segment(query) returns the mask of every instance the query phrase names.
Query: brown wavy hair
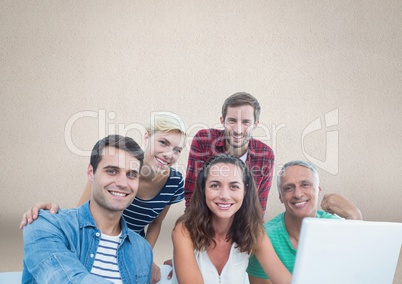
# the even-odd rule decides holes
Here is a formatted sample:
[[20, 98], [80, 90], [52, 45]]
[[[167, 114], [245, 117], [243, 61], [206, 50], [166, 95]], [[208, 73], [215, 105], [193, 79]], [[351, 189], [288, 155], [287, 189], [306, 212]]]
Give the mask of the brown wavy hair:
[[195, 249], [200, 250], [208, 248], [211, 244], [216, 245], [214, 238], [215, 232], [211, 224], [212, 213], [206, 204], [205, 185], [210, 172], [211, 167], [219, 163], [236, 165], [242, 171], [245, 194], [242, 205], [239, 210], [235, 213], [233, 222], [227, 235], [225, 240], [231, 240], [236, 243], [240, 251], [251, 254], [254, 250], [257, 244], [257, 240], [259, 235], [264, 232], [263, 225], [263, 213], [258, 198], [255, 183], [252, 174], [246, 165], [239, 158], [226, 154], [221, 154], [210, 159], [202, 168], [197, 176], [195, 190], [191, 198], [190, 204], [186, 211], [176, 222], [176, 224], [182, 222], [188, 231], [192, 240]]
[[250, 94], [245, 92], [237, 92], [226, 99], [222, 107], [222, 116], [225, 120], [228, 108], [229, 107], [235, 107], [239, 106], [248, 105], [252, 106], [254, 110], [254, 116], [255, 122], [259, 120], [260, 110], [261, 112], [261, 107], [257, 99]]

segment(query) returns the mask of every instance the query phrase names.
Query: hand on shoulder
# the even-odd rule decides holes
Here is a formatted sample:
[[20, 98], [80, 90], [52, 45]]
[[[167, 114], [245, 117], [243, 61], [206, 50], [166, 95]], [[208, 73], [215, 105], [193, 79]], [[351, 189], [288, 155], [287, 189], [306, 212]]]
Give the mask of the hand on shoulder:
[[27, 210], [23, 215], [20, 224], [19, 228], [21, 229], [28, 224], [30, 224], [35, 220], [38, 218], [38, 213], [40, 209], [49, 210], [50, 213], [55, 214], [59, 211], [60, 208], [58, 204], [49, 202], [38, 202]]

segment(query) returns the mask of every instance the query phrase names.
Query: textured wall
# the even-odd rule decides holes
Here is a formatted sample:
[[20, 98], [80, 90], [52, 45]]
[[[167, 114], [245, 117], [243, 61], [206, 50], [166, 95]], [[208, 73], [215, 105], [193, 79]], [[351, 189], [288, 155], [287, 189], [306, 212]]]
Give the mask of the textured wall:
[[[219, 123], [220, 109], [225, 98], [236, 91], [247, 91], [258, 98], [262, 106], [260, 126], [254, 134], [275, 149], [277, 168], [292, 159], [309, 159], [319, 166], [323, 191], [342, 193], [358, 205], [366, 220], [402, 222], [402, 198], [399, 176], [401, 172], [402, 104], [401, 92], [402, 88], [402, 2], [397, 0], [379, 1], [64, 1], [28, 1], [0, 0], [0, 31], [1, 161], [0, 256], [0, 271], [21, 270], [22, 248], [21, 232], [17, 229], [22, 212], [36, 201], [49, 200], [60, 203], [63, 208], [75, 206], [86, 182], [85, 171], [89, 158], [76, 149], [89, 150], [98, 139], [113, 132], [130, 135], [141, 141], [140, 131], [135, 131], [148, 120], [152, 111], [172, 111], [184, 119], [191, 136], [200, 127], [211, 127]], [[156, 249], [156, 261], [161, 262], [171, 254], [170, 233], [173, 222], [184, 211], [182, 204], [172, 207]], [[283, 210], [273, 185], [266, 220]], [[177, 166], [184, 173], [188, 153], [186, 148]]]

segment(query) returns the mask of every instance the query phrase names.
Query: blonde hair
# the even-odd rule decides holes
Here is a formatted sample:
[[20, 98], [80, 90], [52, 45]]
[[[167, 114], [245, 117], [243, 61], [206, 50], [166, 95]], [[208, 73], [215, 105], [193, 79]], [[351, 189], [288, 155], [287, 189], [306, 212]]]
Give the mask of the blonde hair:
[[157, 112], [155, 113], [151, 113], [151, 118], [146, 128], [146, 132], [147, 131], [149, 135], [153, 135], [154, 133], [159, 131], [166, 132], [172, 131], [186, 135], [186, 132], [184, 123], [182, 119], [178, 116], [177, 115], [170, 112]]

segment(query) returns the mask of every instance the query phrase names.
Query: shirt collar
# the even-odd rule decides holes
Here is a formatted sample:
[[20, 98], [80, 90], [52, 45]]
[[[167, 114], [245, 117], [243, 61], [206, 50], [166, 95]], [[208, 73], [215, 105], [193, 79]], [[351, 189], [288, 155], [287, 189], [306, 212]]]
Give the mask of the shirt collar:
[[[90, 227], [98, 229], [90, 211], [89, 205], [89, 201], [88, 201], [78, 208], [78, 212], [80, 228], [81, 229], [85, 227]], [[126, 237], [129, 241], [130, 240], [128, 232], [128, 229], [127, 224], [122, 216], [120, 220], [120, 224], [122, 229], [121, 236], [120, 238], [124, 240]]]

